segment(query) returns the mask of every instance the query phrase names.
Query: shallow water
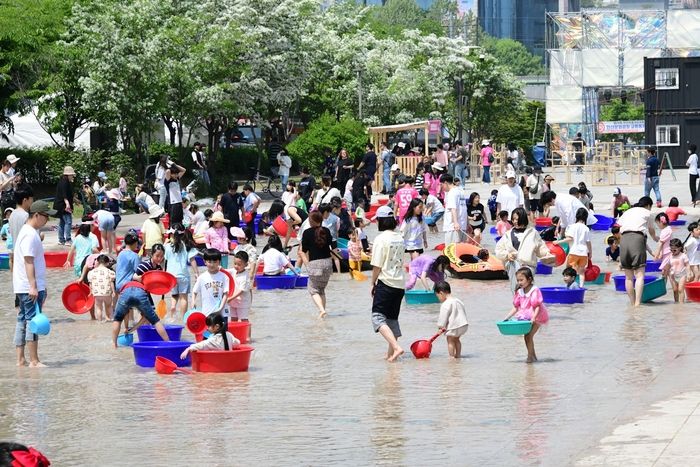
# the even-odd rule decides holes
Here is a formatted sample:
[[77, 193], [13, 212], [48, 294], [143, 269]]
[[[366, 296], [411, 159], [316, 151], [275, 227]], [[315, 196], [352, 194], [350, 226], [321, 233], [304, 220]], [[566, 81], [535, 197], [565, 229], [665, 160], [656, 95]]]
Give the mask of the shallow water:
[[[408, 349], [411, 342], [434, 335], [439, 305], [401, 307], [402, 345], [407, 353], [394, 365], [381, 360], [387, 343], [371, 330], [369, 283], [351, 281], [347, 275], [335, 275], [328, 288], [329, 317], [321, 322], [306, 290], [256, 292], [251, 316], [255, 349], [249, 373], [158, 376], [154, 370], [136, 367], [129, 348], [109, 348], [110, 325], [90, 323], [85, 315], [73, 316], [62, 308], [59, 291], [73, 278], [62, 270], [50, 270], [47, 314], [52, 320], [51, 334], [40, 341], [40, 356], [49, 369], [16, 368], [14, 364], [12, 295], [6, 287], [0, 294], [5, 309], [1, 312], [0, 335], [4, 336], [0, 362], [0, 439], [17, 441], [40, 448], [55, 465], [226, 465], [477, 465], [562, 466], [602, 437], [616, 416], [657, 377], [668, 378], [668, 393], [674, 394], [673, 375], [667, 366], [700, 331], [697, 304], [673, 305], [671, 292], [656, 303], [637, 309], [628, 308], [627, 295], [615, 292], [612, 284], [588, 287], [585, 305], [549, 305], [550, 324], [534, 338], [540, 363], [526, 365], [523, 338], [500, 335], [494, 323], [508, 314], [511, 298], [507, 281], [486, 282], [451, 279], [454, 294], [466, 303], [471, 327], [463, 339], [463, 361], [449, 361], [444, 337], [435, 341], [431, 359], [415, 360]], [[613, 268], [600, 257], [605, 233], [594, 233], [595, 262], [605, 271]], [[561, 285], [561, 267], [551, 276], [536, 276], [537, 285]], [[9, 271], [0, 271], [0, 281], [11, 281]], [[430, 245], [442, 242], [441, 236], [431, 236]], [[487, 234], [486, 246], [493, 247], [493, 237]]]

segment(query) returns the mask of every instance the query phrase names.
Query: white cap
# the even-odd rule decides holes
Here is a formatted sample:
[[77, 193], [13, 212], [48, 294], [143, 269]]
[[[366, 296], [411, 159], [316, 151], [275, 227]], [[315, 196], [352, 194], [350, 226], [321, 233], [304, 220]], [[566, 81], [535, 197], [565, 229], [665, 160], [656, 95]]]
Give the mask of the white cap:
[[506, 178], [516, 178], [516, 175], [514, 171], [508, 171], [506, 174]]
[[398, 170], [400, 170], [400, 166], [397, 164], [393, 164], [391, 167], [391, 171]]
[[389, 207], [384, 205], [384, 206], [379, 207], [376, 212], [375, 216], [372, 217], [372, 220], [376, 220], [378, 218], [385, 218], [394, 217], [394, 211]]

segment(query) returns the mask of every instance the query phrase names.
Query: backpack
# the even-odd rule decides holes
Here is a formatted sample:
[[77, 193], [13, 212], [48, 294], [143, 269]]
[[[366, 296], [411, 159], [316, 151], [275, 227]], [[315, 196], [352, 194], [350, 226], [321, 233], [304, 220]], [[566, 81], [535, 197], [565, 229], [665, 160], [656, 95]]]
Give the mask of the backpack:
[[488, 161], [489, 163], [493, 163], [495, 159], [494, 158], [493, 154], [491, 153], [489, 153], [488, 157]]
[[537, 179], [537, 182], [534, 187], [528, 187], [528, 190], [530, 194], [536, 194], [539, 190], [539, 176]]

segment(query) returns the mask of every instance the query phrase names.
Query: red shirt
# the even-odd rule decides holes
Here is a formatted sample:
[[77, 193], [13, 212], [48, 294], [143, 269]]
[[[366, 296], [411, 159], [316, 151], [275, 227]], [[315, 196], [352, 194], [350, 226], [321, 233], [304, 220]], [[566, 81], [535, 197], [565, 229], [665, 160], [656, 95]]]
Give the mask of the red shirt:
[[668, 207], [665, 212], [669, 218], [670, 221], [675, 221], [678, 219], [679, 215], [684, 215], [687, 213], [684, 211], [679, 207]]
[[403, 218], [408, 209], [411, 202], [414, 198], [418, 198], [419, 194], [416, 189], [410, 186], [411, 185], [407, 185], [396, 191], [395, 199], [398, 207], [399, 214], [399, 218]]

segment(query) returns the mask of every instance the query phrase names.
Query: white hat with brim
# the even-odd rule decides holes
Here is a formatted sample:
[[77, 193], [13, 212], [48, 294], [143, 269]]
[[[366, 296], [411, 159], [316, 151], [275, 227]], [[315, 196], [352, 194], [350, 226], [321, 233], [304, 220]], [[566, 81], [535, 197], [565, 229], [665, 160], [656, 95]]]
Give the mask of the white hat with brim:
[[235, 226], [230, 228], [230, 232], [233, 237], [238, 238], [245, 238], [246, 236], [244, 232], [240, 227]]
[[400, 170], [400, 166], [397, 164], [393, 164], [391, 167], [391, 171]]
[[224, 217], [223, 213], [219, 211], [217, 211], [211, 216], [210, 221], [211, 222], [218, 222], [229, 223], [230, 221]]
[[21, 159], [17, 157], [13, 154], [11, 154], [7, 156], [7, 160], [12, 164], [17, 162]]
[[75, 173], [74, 169], [70, 166], [66, 166], [64, 169], [62, 176], [63, 175], [75, 175]]
[[121, 198], [121, 192], [117, 189], [116, 188], [106, 192], [106, 196], [111, 199], [118, 200]]
[[490, 141], [486, 139], [485, 139], [482, 141], [482, 145], [486, 146], [490, 145]]
[[444, 170], [444, 169], [443, 165], [439, 162], [435, 162], [432, 164], [432, 168], [439, 170]]
[[160, 218], [164, 213], [165, 212], [163, 208], [157, 205], [154, 205], [149, 208], [149, 218], [155, 219], [156, 218]]

